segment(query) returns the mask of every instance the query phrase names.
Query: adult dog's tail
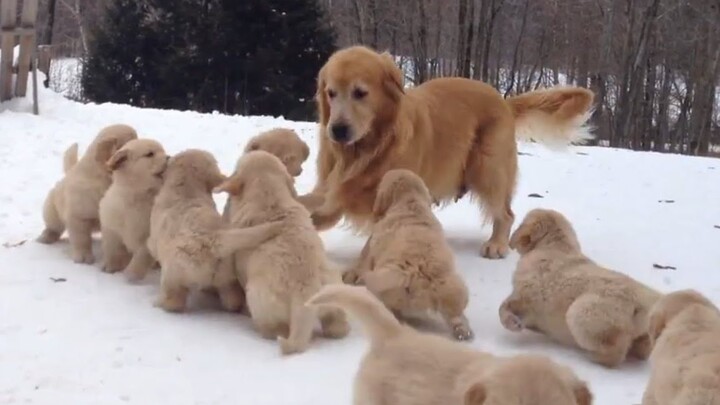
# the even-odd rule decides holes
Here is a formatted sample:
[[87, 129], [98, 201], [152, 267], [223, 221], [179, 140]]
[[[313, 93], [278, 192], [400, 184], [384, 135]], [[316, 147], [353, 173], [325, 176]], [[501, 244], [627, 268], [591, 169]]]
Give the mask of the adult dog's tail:
[[78, 143], [74, 143], [63, 153], [63, 170], [65, 174], [77, 164], [78, 160]]
[[329, 305], [339, 307], [347, 311], [360, 320], [363, 325], [373, 344], [380, 343], [401, 333], [404, 328], [391, 312], [369, 291], [363, 287], [338, 284], [330, 284], [325, 286], [316, 294], [307, 301], [306, 305], [318, 306], [323, 305]]
[[516, 122], [516, 139], [524, 141], [535, 141], [551, 147], [561, 147], [570, 144], [581, 144], [593, 137], [588, 121], [592, 113], [592, 104], [594, 100], [594, 93], [587, 89], [576, 87], [554, 87], [523, 93], [506, 99], [514, 114]]

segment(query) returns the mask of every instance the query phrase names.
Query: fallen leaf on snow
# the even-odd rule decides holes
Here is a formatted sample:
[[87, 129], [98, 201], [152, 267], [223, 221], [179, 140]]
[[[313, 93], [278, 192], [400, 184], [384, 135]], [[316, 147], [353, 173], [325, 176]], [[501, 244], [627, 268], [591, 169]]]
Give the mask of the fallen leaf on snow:
[[537, 193], [532, 193], [528, 195], [528, 197], [535, 198], [544, 198], [543, 196]]
[[57, 283], [61, 282], [65, 282], [68, 280], [65, 278], [61, 278], [63, 277], [58, 278], [50, 277], [49, 279], [54, 282]]
[[28, 241], [26, 240], [21, 240], [23, 241], [15, 242], [16, 243], [7, 242], [3, 243], [3, 247], [7, 248], [11, 248], [18, 247], [23, 245]]
[[661, 264], [654, 263], [653, 266], [653, 268], [663, 270], [677, 270], [677, 268], [673, 266], [663, 265], [659, 265]]

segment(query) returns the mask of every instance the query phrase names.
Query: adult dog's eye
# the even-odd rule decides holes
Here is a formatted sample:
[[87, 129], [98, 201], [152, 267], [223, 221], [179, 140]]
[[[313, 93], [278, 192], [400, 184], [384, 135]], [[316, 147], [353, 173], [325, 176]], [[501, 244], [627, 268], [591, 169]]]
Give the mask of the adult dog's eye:
[[357, 100], [363, 99], [368, 93], [365, 90], [357, 88], [355, 89], [354, 89], [352, 93], [352, 97]]
[[154, 155], [154, 152], [149, 152], [144, 156], [150, 158], [154, 157], [155, 153]]
[[331, 99], [336, 97], [336, 92], [334, 90], [330, 89], [328, 89], [327, 92], [328, 97], [331, 98]]

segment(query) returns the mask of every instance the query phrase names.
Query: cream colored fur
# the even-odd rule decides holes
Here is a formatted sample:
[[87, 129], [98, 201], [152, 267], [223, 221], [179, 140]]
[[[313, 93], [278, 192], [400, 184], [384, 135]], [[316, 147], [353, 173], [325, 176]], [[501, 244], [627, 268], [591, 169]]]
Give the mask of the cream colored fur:
[[360, 320], [369, 336], [370, 348], [361, 363], [354, 384], [354, 405], [584, 405], [592, 404], [592, 395], [585, 382], [581, 381], [570, 369], [559, 365], [542, 356], [523, 355], [502, 359], [490, 354], [476, 351], [467, 346], [436, 335], [423, 334], [399, 323], [390, 311], [371, 293], [363, 287], [333, 285], [326, 286], [308, 301], [309, 306], [321, 308], [329, 306], [342, 308]]
[[650, 315], [650, 335], [654, 346], [650, 359], [652, 371], [648, 385], [643, 398], [643, 405], [720, 405], [720, 312], [716, 306], [705, 297], [693, 290], [682, 290], [667, 295], [659, 300], [652, 309]]
[[161, 285], [162, 295], [156, 304], [167, 311], [180, 312], [185, 310], [188, 293], [192, 290], [212, 288], [217, 290], [224, 308], [233, 311], [239, 310], [243, 303], [243, 294], [232, 268], [220, 265], [220, 259], [232, 255], [234, 251], [243, 248], [256, 248], [282, 230], [281, 222], [271, 220], [261, 225], [247, 228], [231, 228], [226, 225], [217, 211], [212, 196], [212, 189], [225, 180], [213, 156], [207, 152], [198, 150], [187, 150], [176, 155], [169, 160], [165, 174], [165, 181], [158, 194], [151, 212], [148, 245], [151, 254], [161, 263]]
[[659, 293], [623, 274], [599, 266], [583, 254], [576, 235], [569, 221], [562, 214], [551, 210], [537, 209], [528, 213], [519, 228], [513, 234], [509, 244], [521, 254], [512, 282], [514, 291], [500, 306], [499, 315], [502, 323], [508, 330], [519, 331], [526, 329], [544, 334], [561, 343], [578, 347], [590, 353], [593, 360], [608, 367], [618, 366], [629, 355], [645, 360], [649, 354], [650, 346], [648, 335], [648, 313], [651, 307], [660, 297]]
[[99, 205], [104, 260], [103, 271], [111, 273], [123, 271], [130, 281], [141, 280], [156, 262], [147, 248], [147, 241], [150, 231], [150, 217], [155, 198], [163, 182], [162, 177], [166, 168], [168, 158], [161, 144], [151, 139], [136, 139], [127, 143], [111, 157], [107, 164], [112, 173], [113, 181]]
[[67, 229], [70, 240], [73, 262], [91, 264], [96, 260], [92, 250], [92, 232], [99, 230], [99, 203], [111, 183], [111, 174], [105, 164], [114, 153], [130, 140], [137, 139], [137, 132], [130, 126], [118, 124], [103, 128], [89, 146], [83, 157], [78, 160], [78, 144], [72, 144], [65, 153], [63, 159], [64, 178], [57, 183], [49, 193], [44, 203], [43, 214], [45, 229], [37, 239], [38, 242], [47, 244], [56, 243]]
[[305, 301], [325, 284], [341, 283], [341, 276], [327, 262], [322, 241], [313, 226], [308, 210], [296, 200], [293, 179], [278, 158], [264, 151], [252, 151], [240, 158], [235, 173], [216, 190], [229, 193], [232, 201], [229, 217], [233, 226], [252, 226], [279, 220], [283, 226], [283, 232], [256, 249], [240, 251], [236, 254], [235, 264], [239, 279], [245, 290], [247, 305], [255, 327], [263, 337], [278, 340], [283, 354], [302, 352], [309, 346], [315, 324], [319, 317], [324, 336], [332, 338], [345, 337], [349, 329], [344, 313], [336, 309], [318, 311], [304, 306]]
[[363, 283], [392, 311], [404, 317], [428, 313], [439, 313], [452, 331], [453, 336], [460, 341], [472, 339], [473, 333], [464, 314], [468, 301], [468, 290], [460, 275], [456, 272], [452, 250], [446, 242], [442, 226], [431, 210], [432, 201], [428, 191], [421, 178], [408, 170], [396, 169], [387, 172], [378, 187], [371, 234], [357, 264], [343, 276], [346, 283]]

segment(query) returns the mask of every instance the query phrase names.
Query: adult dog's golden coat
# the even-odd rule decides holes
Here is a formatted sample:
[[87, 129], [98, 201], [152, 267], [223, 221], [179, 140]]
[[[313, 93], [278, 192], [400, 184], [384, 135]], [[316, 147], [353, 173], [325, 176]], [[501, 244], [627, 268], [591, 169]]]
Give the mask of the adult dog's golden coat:
[[509, 234], [514, 218], [511, 206], [517, 175], [516, 136], [530, 137], [540, 141], [567, 143], [584, 139], [588, 134], [584, 127], [593, 98], [592, 92], [579, 88], [557, 88], [527, 93], [505, 99], [492, 87], [479, 81], [460, 78], [437, 78], [409, 90], [404, 90], [402, 73], [387, 53], [381, 54], [360, 45], [336, 52], [319, 72], [317, 94], [320, 125], [318, 168], [318, 183], [312, 194], [326, 194], [325, 205], [313, 214], [314, 223], [320, 229], [326, 229], [337, 223], [343, 215], [359, 228], [364, 227], [371, 215], [378, 184], [388, 170], [402, 168], [411, 170], [422, 177], [435, 201], [446, 201], [464, 194], [467, 189], [479, 197], [493, 221], [493, 234], [482, 250], [484, 256], [494, 258], [507, 254]]

